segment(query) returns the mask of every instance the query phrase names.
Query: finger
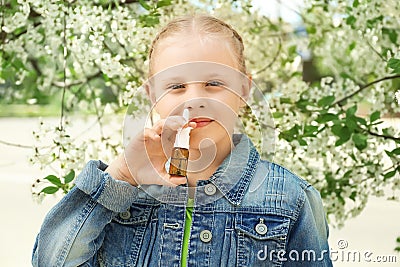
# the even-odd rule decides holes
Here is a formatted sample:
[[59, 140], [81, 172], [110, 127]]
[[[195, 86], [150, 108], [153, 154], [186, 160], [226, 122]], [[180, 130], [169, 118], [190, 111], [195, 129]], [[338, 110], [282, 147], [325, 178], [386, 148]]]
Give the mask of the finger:
[[173, 184], [177, 186], [180, 185], [186, 184], [187, 183], [187, 179], [186, 177], [176, 176], [170, 176], [170, 177], [169, 181]]
[[166, 173], [165, 174], [160, 176], [161, 179], [160, 184], [163, 185], [168, 186], [175, 187], [179, 185], [185, 184], [187, 183], [187, 179], [186, 177], [176, 176], [172, 176]]
[[145, 142], [147, 140], [151, 140], [156, 141], [160, 139], [160, 135], [153, 129], [149, 128], [145, 128], [144, 131], [144, 138]]
[[182, 127], [187, 123], [185, 119], [181, 116], [170, 116], [170, 117], [158, 121], [153, 128], [157, 133], [161, 134], [161, 133], [163, 130], [168, 129], [174, 131], [175, 131]]
[[197, 127], [197, 123], [195, 122], [190, 122], [186, 125], [189, 127], [193, 128], [193, 129]]

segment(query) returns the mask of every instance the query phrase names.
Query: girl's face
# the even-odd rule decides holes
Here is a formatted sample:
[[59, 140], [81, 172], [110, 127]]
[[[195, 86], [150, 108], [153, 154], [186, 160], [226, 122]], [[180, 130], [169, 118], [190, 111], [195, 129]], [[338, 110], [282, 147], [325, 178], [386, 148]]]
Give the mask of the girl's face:
[[237, 61], [224, 41], [212, 39], [205, 40], [195, 35], [180, 37], [171, 37], [161, 40], [157, 47], [153, 58], [152, 69], [156, 74], [149, 79], [149, 94], [154, 104], [154, 109], [159, 113], [161, 118], [166, 118], [173, 115], [182, 115], [184, 109], [189, 108], [190, 120], [196, 122], [197, 126], [190, 134], [190, 146], [197, 148], [203, 140], [208, 139], [217, 145], [223, 140], [232, 135], [238, 112], [248, 94], [251, 81], [239, 71]]

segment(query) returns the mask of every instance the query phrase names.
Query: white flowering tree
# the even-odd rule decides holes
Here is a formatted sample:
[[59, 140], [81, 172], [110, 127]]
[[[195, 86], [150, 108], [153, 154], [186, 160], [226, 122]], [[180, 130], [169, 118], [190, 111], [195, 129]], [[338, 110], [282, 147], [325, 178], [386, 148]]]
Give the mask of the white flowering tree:
[[[110, 115], [121, 114], [121, 124], [126, 110], [132, 117], [148, 110], [149, 104], [145, 95], [138, 88], [146, 80], [148, 50], [150, 42], [161, 25], [175, 16], [195, 12], [210, 13], [232, 24], [241, 34], [245, 42], [248, 67], [256, 84], [268, 100], [274, 119], [274, 130], [277, 136], [273, 160], [287, 167], [308, 180], [320, 190], [331, 225], [340, 225], [348, 218], [361, 213], [371, 195], [388, 197], [397, 201], [400, 187], [400, 138], [399, 129], [386, 124], [384, 118], [393, 117], [400, 112], [400, 106], [394, 97], [400, 86], [400, 19], [400, 2], [372, 0], [358, 1], [305, 1], [305, 8], [299, 13], [304, 23], [304, 29], [296, 29], [280, 20], [272, 21], [251, 7], [251, 1], [218, 0], [185, 1], [162, 0], [158, 1], [110, 0], [51, 1], [35, 0], [2, 0], [0, 24], [0, 98], [2, 103], [33, 100], [40, 104], [56, 97], [60, 99], [60, 123], [54, 126], [42, 122], [34, 133], [37, 141], [31, 161], [38, 166], [49, 170], [49, 175], [38, 179], [33, 187], [34, 194], [42, 195], [68, 191], [72, 187], [74, 176], [89, 158], [99, 158], [107, 162], [121, 151], [121, 127], [113, 127], [114, 131], [109, 132]], [[94, 113], [99, 135], [80, 141], [69, 133], [73, 116], [87, 110]], [[252, 110], [259, 120], [254, 123], [254, 116], [247, 117], [246, 130], [254, 138], [257, 127], [270, 127], [262, 118], [266, 110], [260, 101], [252, 99]], [[312, 78], [304, 67], [311, 63], [317, 69]]]

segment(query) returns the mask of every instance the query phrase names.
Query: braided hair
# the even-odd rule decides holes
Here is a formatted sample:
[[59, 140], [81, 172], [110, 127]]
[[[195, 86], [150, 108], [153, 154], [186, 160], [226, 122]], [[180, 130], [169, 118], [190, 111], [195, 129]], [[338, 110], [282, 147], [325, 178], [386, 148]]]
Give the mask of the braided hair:
[[205, 38], [210, 38], [215, 37], [219, 39], [225, 38], [228, 42], [229, 47], [231, 51], [236, 59], [238, 66], [238, 68], [241, 72], [246, 73], [246, 68], [244, 54], [244, 47], [242, 38], [232, 26], [215, 17], [208, 15], [191, 15], [178, 18], [169, 22], [166, 26], [163, 27], [153, 40], [150, 48], [148, 57], [149, 59], [149, 73], [152, 74], [152, 60], [158, 45], [161, 40], [174, 35], [184, 33], [197, 33], [204, 34]]

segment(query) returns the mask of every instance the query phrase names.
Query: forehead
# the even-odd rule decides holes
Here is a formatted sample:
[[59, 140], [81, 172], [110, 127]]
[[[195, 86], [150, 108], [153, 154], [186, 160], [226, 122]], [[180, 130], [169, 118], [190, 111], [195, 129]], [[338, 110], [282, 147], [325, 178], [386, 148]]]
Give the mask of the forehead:
[[199, 34], [190, 34], [188, 35], [172, 36], [160, 40], [154, 52], [151, 64], [153, 74], [158, 73], [166, 69], [179, 65], [192, 62], [197, 62], [201, 61], [206, 62], [211, 62], [224, 65], [238, 70], [238, 61], [235, 57], [230, 44], [227, 40], [203, 36]]

